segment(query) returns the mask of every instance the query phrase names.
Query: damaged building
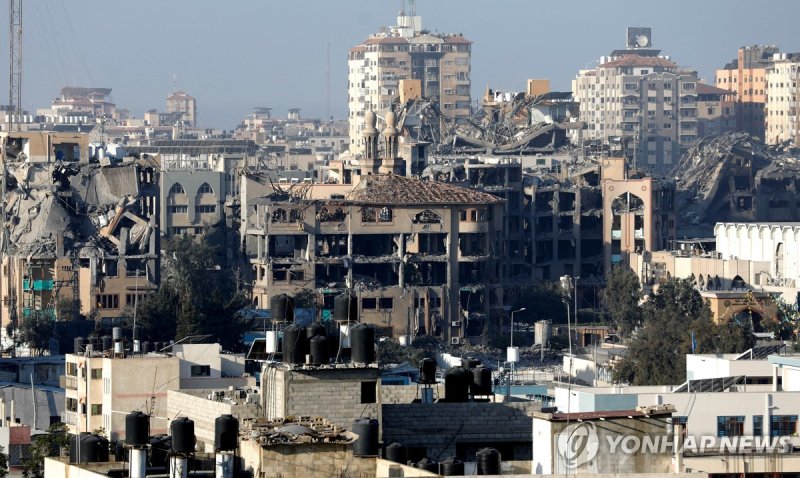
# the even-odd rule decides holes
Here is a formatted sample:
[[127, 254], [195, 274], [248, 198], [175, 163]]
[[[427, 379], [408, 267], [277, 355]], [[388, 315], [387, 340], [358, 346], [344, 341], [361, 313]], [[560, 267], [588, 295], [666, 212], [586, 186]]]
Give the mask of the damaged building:
[[365, 134], [366, 154], [359, 162], [351, 184], [309, 184], [283, 185], [266, 182], [261, 175], [246, 175], [242, 189], [242, 234], [245, 249], [254, 270], [253, 301], [257, 307], [268, 307], [270, 297], [283, 292], [293, 295], [304, 289], [315, 290], [324, 315], [332, 310], [334, 296], [346, 289], [357, 291], [362, 320], [375, 324], [396, 335], [429, 334], [456, 341], [463, 337], [481, 335], [485, 318], [502, 313], [502, 287], [499, 280], [511, 253], [504, 250], [503, 200], [494, 195], [450, 184], [403, 176], [405, 161], [397, 158], [397, 132], [392, 114], [382, 137], [385, 142], [384, 159], [378, 158], [379, 134], [375, 128], [376, 117], [370, 110]]
[[800, 181], [800, 150], [788, 144], [767, 146], [759, 139], [746, 133], [730, 133], [725, 135], [703, 138], [683, 157], [671, 174], [677, 180], [677, 193], [676, 210], [680, 219], [681, 235], [709, 235], [715, 222], [800, 221], [800, 209], [796, 197]]
[[91, 157], [88, 136], [45, 132], [38, 133], [7, 133], [1, 135], [3, 158], [7, 171], [4, 201], [5, 209], [2, 280], [2, 328], [37, 312], [53, 318], [67, 319], [90, 316], [102, 319], [122, 316], [125, 307], [134, 305], [138, 297], [156, 289], [159, 282], [159, 252], [158, 162], [128, 158], [116, 163]]

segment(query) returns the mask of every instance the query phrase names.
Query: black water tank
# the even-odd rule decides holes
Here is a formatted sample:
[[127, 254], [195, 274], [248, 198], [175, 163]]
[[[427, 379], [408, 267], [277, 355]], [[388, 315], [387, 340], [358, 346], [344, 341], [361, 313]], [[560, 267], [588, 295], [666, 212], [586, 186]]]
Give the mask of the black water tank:
[[431, 358], [425, 358], [421, 360], [420, 366], [420, 370], [419, 383], [424, 384], [436, 384], [436, 377], [437, 365], [435, 360]]
[[149, 442], [149, 416], [140, 411], [135, 411], [126, 415], [125, 422], [125, 442], [131, 446], [146, 446]]
[[82, 433], [77, 437], [70, 438], [70, 463], [85, 463], [108, 462], [109, 458], [109, 444], [108, 440], [99, 436], [88, 433]]
[[327, 331], [324, 325], [318, 322], [314, 322], [306, 327], [306, 337], [309, 339], [316, 336], [327, 336]]
[[358, 322], [358, 302], [357, 298], [354, 294], [346, 293], [338, 295], [334, 298], [334, 320], [341, 322]]
[[476, 453], [477, 469], [478, 475], [500, 475], [501, 465], [501, 457], [499, 451], [493, 448], [485, 448], [480, 450]]
[[154, 467], [166, 467], [169, 463], [169, 456], [171, 452], [171, 437], [164, 435], [159, 435], [151, 438], [150, 442], [149, 459], [150, 465]]
[[308, 350], [308, 340], [305, 335], [305, 330], [293, 324], [283, 330], [283, 340], [282, 345], [283, 361], [286, 363], [297, 364], [301, 364], [305, 363], [305, 356]]
[[86, 340], [82, 337], [76, 337], [74, 340], [74, 351], [73, 353], [77, 355], [83, 354], [85, 351]]
[[152, 343], [149, 341], [143, 341], [141, 345], [141, 349], [142, 353], [148, 353], [152, 352]]
[[440, 462], [440, 474], [444, 476], [464, 476], [464, 462], [454, 457], [452, 457]]
[[490, 395], [492, 392], [492, 374], [490, 370], [483, 366], [478, 366], [472, 370], [473, 378], [472, 395]]
[[289, 296], [285, 294], [279, 294], [272, 297], [270, 301], [271, 319], [275, 322], [285, 322], [294, 323], [294, 300]]
[[422, 459], [415, 464], [415, 467], [429, 472], [439, 474], [439, 463], [427, 457]]
[[112, 349], [113, 344], [112, 337], [106, 335], [101, 337], [101, 342], [102, 350], [104, 351], [108, 351]]
[[162, 342], [154, 341], [153, 344], [153, 351], [156, 352], [160, 352], [163, 346], [162, 347]]
[[[448, 402], [465, 402], [468, 400], [469, 388], [471, 381], [471, 373], [462, 367], [454, 367], [445, 372], [445, 400]], [[467, 381], [467, 375], [469, 375], [470, 379]]]
[[188, 454], [194, 452], [196, 442], [194, 422], [186, 417], [180, 417], [171, 422], [170, 429], [172, 440], [172, 451], [176, 453]]
[[354, 434], [358, 435], [358, 439], [353, 443], [353, 456], [379, 456], [379, 446], [378, 441], [379, 431], [379, 424], [378, 420], [365, 418], [366, 419], [357, 419], [353, 421], [352, 430]]
[[472, 358], [462, 358], [461, 361], [461, 366], [467, 370], [471, 370], [481, 364], [480, 360], [479, 360]]
[[408, 452], [407, 447], [397, 442], [394, 442], [384, 448], [384, 458], [387, 460], [405, 465], [407, 464], [408, 458]]
[[91, 345], [94, 352], [96, 352], [100, 351], [100, 346], [101, 346], [99, 338], [97, 335], [90, 335], [87, 339], [87, 345]]
[[329, 343], [327, 337], [318, 335], [311, 338], [310, 341], [310, 352], [312, 364], [319, 365], [328, 364], [330, 360]]
[[375, 362], [374, 328], [370, 325], [359, 323], [352, 327], [350, 331], [351, 355], [352, 362], [357, 363], [371, 364]]
[[113, 446], [114, 453], [114, 457], [115, 461], [119, 462], [123, 462], [127, 459], [128, 453], [124, 441], [117, 441]]
[[232, 451], [237, 449], [238, 444], [239, 424], [238, 419], [229, 414], [220, 416], [215, 421], [215, 449], [218, 451]]
[[134, 326], [132, 330], [132, 339], [135, 340], [139, 340], [140, 338], [140, 327], [136, 326]]

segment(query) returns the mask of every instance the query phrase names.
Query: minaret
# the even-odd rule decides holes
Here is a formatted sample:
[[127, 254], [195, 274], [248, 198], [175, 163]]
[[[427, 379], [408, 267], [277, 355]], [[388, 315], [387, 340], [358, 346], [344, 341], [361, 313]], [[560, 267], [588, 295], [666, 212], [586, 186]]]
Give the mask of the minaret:
[[380, 133], [376, 127], [377, 117], [371, 108], [365, 113], [365, 128], [363, 134], [363, 140], [365, 152], [361, 162], [361, 175], [365, 176], [369, 174], [377, 174], [380, 166], [380, 159], [378, 155], [378, 148], [380, 137]]
[[396, 127], [397, 119], [395, 113], [391, 111], [386, 115], [386, 127], [383, 132], [384, 140], [384, 157], [381, 162], [379, 172], [385, 174], [392, 174], [403, 175], [405, 170], [405, 161], [399, 157], [398, 140], [398, 131]]

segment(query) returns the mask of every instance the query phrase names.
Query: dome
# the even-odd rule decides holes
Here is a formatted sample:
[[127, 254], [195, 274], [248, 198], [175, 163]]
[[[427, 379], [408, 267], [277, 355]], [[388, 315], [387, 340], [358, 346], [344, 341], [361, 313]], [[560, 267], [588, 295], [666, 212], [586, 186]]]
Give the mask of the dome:
[[377, 116], [371, 108], [365, 113], [365, 128], [364, 132], [368, 134], [377, 132], [376, 123], [377, 125]]
[[397, 123], [396, 114], [391, 111], [387, 113], [385, 120], [386, 122], [386, 127], [384, 131], [384, 135], [392, 135], [397, 133], [396, 124]]

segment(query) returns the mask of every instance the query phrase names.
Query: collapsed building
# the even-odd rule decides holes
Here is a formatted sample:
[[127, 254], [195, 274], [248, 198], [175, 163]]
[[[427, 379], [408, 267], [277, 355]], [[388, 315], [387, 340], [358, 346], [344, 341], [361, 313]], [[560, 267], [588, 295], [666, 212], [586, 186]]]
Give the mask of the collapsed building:
[[746, 133], [732, 133], [702, 139], [682, 158], [671, 174], [677, 181], [677, 196], [676, 211], [681, 219], [681, 228], [704, 227], [709, 236], [715, 222], [798, 221], [800, 216], [796, 195], [800, 184], [800, 150], [787, 143], [768, 147], [759, 139]]
[[516, 155], [551, 154], [567, 144], [566, 131], [570, 126], [567, 120], [577, 111], [570, 92], [548, 92], [537, 94], [495, 92], [487, 88], [483, 101], [482, 108], [469, 117], [458, 123], [448, 120], [441, 112], [436, 102], [420, 96], [394, 101], [392, 111], [397, 115], [399, 128], [406, 142], [431, 144], [430, 151], [435, 154], [461, 154]]
[[160, 269], [158, 167], [156, 160], [114, 160], [90, 155], [89, 139], [86, 135], [45, 132], [3, 133], [0, 138], [6, 175], [3, 202], [5, 213], [3, 227], [2, 322], [3, 328], [33, 314], [43, 314], [52, 318], [71, 318], [90, 316], [102, 319], [122, 316], [125, 308], [134, 305], [138, 297], [157, 288]]
[[243, 246], [254, 270], [253, 301], [255, 306], [268, 307], [271, 296], [281, 293], [295, 294], [303, 289], [316, 289], [324, 314], [332, 310], [334, 296], [347, 288], [358, 292], [360, 313], [365, 321], [381, 326], [385, 332], [399, 335], [424, 334], [435, 335], [455, 343], [464, 337], [481, 335], [487, 317], [502, 314], [502, 286], [500, 280], [511, 252], [504, 250], [503, 200], [494, 195], [454, 185], [405, 176], [406, 162], [398, 158], [396, 122], [393, 115], [387, 115], [388, 127], [383, 133], [385, 146], [384, 159], [378, 157], [379, 134], [375, 128], [376, 116], [370, 111], [365, 132], [366, 152], [364, 157], [349, 164], [353, 184], [301, 184], [281, 186], [267, 181], [263, 175], [246, 175], [242, 187], [241, 217]]

